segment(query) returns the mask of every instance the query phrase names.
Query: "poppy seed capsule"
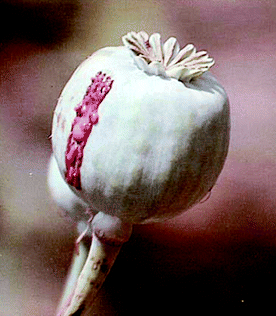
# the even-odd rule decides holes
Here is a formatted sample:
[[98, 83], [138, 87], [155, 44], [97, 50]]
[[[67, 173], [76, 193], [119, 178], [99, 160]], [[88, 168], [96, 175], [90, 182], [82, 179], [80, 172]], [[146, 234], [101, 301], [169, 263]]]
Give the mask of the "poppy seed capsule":
[[132, 32], [123, 37], [124, 46], [102, 48], [82, 63], [74, 73], [63, 90], [54, 113], [52, 137], [53, 151], [62, 177], [75, 193], [80, 198], [94, 210], [115, 216], [126, 222], [139, 223], [158, 221], [178, 215], [202, 199], [214, 185], [222, 169], [228, 151], [229, 135], [229, 106], [227, 96], [223, 88], [208, 71], [215, 61], [204, 52], [197, 52], [192, 44], [188, 45], [181, 50], [175, 38], [171, 38], [162, 44], [159, 34], [154, 34], [150, 37], [144, 32], [136, 33]]

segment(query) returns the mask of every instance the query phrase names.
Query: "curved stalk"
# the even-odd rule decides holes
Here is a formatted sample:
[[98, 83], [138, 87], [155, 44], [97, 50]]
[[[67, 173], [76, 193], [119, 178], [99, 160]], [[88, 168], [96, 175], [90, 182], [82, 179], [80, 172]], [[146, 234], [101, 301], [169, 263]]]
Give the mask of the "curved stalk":
[[78, 311], [79, 315], [93, 303], [101, 286], [106, 278], [124, 242], [128, 240], [131, 234], [132, 227], [130, 224], [124, 223], [116, 217], [106, 215], [102, 213], [98, 213], [92, 221], [92, 229], [93, 233], [91, 246], [86, 261], [74, 287], [72, 294], [67, 300], [57, 315], [58, 316], [72, 316]]
[[88, 250], [89, 250], [86, 244], [82, 241], [80, 241], [78, 245], [78, 253], [74, 251], [74, 254], [70, 269], [67, 278], [65, 286], [63, 291], [63, 295], [61, 299], [57, 310], [60, 311], [64, 310], [65, 306], [69, 303], [67, 303], [71, 298], [73, 294], [72, 293], [72, 289], [74, 289], [76, 285], [79, 276], [82, 270], [87, 258], [88, 254]]

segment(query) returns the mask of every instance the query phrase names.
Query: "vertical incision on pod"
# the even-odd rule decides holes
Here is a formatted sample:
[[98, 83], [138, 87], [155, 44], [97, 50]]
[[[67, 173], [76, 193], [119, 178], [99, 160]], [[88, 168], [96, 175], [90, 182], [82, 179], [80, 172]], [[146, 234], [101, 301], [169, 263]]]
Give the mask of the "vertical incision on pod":
[[72, 124], [71, 131], [68, 138], [67, 147], [65, 157], [66, 169], [65, 178], [68, 184], [74, 186], [77, 190], [81, 190], [80, 168], [82, 164], [84, 148], [87, 142], [89, 136], [92, 130], [93, 126], [97, 124], [99, 119], [98, 110], [100, 104], [104, 99], [112, 87], [113, 81], [110, 77], [100, 71], [95, 78], [92, 78], [92, 83], [88, 88], [82, 102], [75, 108], [76, 116]]

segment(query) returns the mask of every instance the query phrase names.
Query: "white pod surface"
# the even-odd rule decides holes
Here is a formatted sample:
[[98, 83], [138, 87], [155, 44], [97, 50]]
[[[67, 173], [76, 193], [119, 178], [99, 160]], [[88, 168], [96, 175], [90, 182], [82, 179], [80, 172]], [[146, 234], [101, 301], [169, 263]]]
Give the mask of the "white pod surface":
[[[145, 32], [136, 33], [131, 32], [123, 39], [125, 46], [101, 48], [81, 64], [67, 83], [59, 99], [54, 113], [52, 136], [53, 151], [62, 176], [72, 190], [94, 210], [118, 217], [127, 222], [142, 223], [161, 220], [175, 216], [186, 210], [203, 198], [214, 185], [222, 169], [228, 151], [229, 135], [229, 108], [227, 96], [223, 88], [208, 71], [213, 62], [205, 53], [196, 53], [193, 46], [189, 45], [180, 51], [177, 42], [172, 37], [163, 46], [158, 44], [159, 35], [155, 34], [148, 38]], [[145, 49], [150, 54], [146, 56]]]
[[65, 213], [67, 215], [75, 221], [79, 223], [82, 219], [86, 223], [90, 216], [87, 211], [90, 207], [70, 189], [66, 182], [62, 177], [58, 168], [56, 160], [52, 154], [49, 162], [47, 182], [50, 193], [54, 201]]

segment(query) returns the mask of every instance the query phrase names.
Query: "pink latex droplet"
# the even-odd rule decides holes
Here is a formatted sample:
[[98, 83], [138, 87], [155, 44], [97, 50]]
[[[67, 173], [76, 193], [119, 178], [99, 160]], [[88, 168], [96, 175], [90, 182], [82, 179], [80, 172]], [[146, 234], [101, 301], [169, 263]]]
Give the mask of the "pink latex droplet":
[[83, 141], [88, 133], [92, 128], [92, 124], [93, 124], [89, 118], [90, 117], [83, 117], [81, 118], [77, 118], [79, 119], [72, 129], [72, 133], [73, 139], [74, 139], [79, 142]]
[[76, 189], [81, 190], [80, 169], [82, 164], [84, 147], [91, 132], [92, 132], [93, 126], [97, 124], [99, 120], [98, 109], [100, 104], [109, 92], [112, 87], [113, 81], [110, 77], [106, 77], [106, 75], [99, 71], [95, 78], [92, 78], [92, 84], [89, 86], [81, 104], [75, 107], [76, 117], [72, 123], [71, 132], [68, 138], [67, 144], [67, 148], [65, 156], [66, 169], [65, 178], [67, 183], [75, 187]]
[[96, 125], [97, 124], [99, 120], [99, 116], [98, 113], [93, 113], [91, 116], [91, 121], [93, 125]]

